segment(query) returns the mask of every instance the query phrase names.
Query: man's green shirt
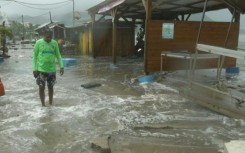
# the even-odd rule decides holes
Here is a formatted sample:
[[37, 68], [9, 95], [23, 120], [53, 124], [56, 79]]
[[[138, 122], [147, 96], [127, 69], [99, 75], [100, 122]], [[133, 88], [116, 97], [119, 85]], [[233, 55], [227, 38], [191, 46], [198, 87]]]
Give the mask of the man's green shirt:
[[48, 43], [43, 39], [39, 39], [36, 43], [34, 47], [32, 63], [32, 67], [33, 71], [48, 72], [56, 72], [56, 67], [55, 58], [57, 58], [60, 68], [64, 68], [62, 58], [59, 50], [58, 43], [54, 40], [50, 40], [52, 41]]

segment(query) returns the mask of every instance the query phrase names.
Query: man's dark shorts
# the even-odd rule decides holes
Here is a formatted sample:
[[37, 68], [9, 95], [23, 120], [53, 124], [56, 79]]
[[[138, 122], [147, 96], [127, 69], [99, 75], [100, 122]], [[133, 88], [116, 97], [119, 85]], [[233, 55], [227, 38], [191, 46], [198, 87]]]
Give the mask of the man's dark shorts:
[[52, 72], [50, 73], [38, 72], [36, 79], [36, 81], [37, 85], [41, 86], [45, 86], [46, 84], [47, 81], [47, 85], [50, 86], [54, 86], [54, 85], [56, 82], [56, 73]]

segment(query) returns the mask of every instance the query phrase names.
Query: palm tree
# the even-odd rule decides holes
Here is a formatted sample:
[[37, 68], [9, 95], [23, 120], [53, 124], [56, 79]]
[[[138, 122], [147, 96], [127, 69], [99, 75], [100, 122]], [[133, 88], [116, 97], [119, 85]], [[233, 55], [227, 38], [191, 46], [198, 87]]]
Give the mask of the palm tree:
[[6, 56], [6, 52], [8, 52], [8, 48], [6, 46], [6, 37], [12, 38], [13, 36], [12, 30], [10, 28], [6, 27], [5, 26], [5, 20], [1, 26], [0, 24], [0, 31], [1, 45], [0, 49], [3, 51], [2, 56]]

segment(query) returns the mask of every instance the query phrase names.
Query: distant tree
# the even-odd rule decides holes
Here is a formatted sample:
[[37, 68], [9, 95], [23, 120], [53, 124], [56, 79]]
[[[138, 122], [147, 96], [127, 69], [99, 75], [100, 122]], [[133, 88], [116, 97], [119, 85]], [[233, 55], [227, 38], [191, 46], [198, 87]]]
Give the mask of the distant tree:
[[10, 38], [10, 39], [13, 38], [13, 34], [11, 29], [7, 27], [5, 27], [1, 25], [0, 26], [0, 33], [1, 37], [5, 37], [3, 36]]
[[29, 23], [27, 27], [24, 28], [26, 28], [25, 33], [25, 37], [26, 39], [33, 40], [33, 38], [34, 38], [36, 33], [35, 30], [39, 25], [34, 25], [31, 23]]
[[27, 24], [26, 23], [24, 28], [23, 25], [23, 24], [17, 21], [12, 21], [10, 28], [12, 30], [14, 37], [18, 38], [21, 39], [19, 38], [25, 37], [25, 39], [32, 39], [33, 35], [35, 32], [35, 30], [33, 29], [35, 29], [40, 25], [34, 25], [31, 23]]
[[12, 21], [10, 28], [11, 29], [14, 36], [15, 37], [21, 38], [23, 35], [23, 24], [21, 24], [21, 23], [16, 21]]
[[5, 20], [1, 26], [0, 24], [0, 29], [1, 43], [1, 50], [3, 51], [2, 55], [5, 56], [6, 54], [7, 51], [8, 53], [8, 48], [6, 46], [6, 37], [11, 38], [13, 37], [13, 34], [11, 29], [7, 27], [5, 27]]

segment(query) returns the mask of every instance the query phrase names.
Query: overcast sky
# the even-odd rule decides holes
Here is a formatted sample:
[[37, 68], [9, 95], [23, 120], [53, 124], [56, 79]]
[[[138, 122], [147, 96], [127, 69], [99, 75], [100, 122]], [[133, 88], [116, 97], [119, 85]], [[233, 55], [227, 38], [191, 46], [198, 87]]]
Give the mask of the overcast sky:
[[[73, 11], [73, 0], [0, 0], [1, 12], [8, 16], [10, 14], [25, 15], [34, 16], [41, 16], [41, 15], [45, 16], [49, 16], [49, 11], [51, 12], [52, 16], [56, 16], [60, 14], [65, 14]], [[81, 11], [79, 12], [85, 11], [89, 8], [94, 6], [100, 3], [105, 0], [74, 0], [75, 7], [74, 11]], [[227, 10], [225, 11], [216, 11], [207, 13], [208, 16], [212, 19], [216, 21], [230, 21], [231, 19], [231, 15]], [[245, 15], [241, 15], [241, 27], [245, 27]]]
[[[64, 14], [73, 11], [73, 0], [15, 0], [13, 3], [13, 0], [0, 0], [1, 11], [7, 15], [10, 14], [16, 14], [25, 15], [36, 16], [41, 15], [47, 13], [51, 10], [52, 15]], [[105, 0], [74, 0], [75, 7], [74, 11], [85, 11], [89, 8], [94, 6]]]
[[[15, 14], [26, 15], [35, 16], [44, 14], [49, 12], [49, 11], [53, 14], [51, 15], [65, 14], [73, 11], [73, 0], [0, 0], [1, 11], [6, 14]], [[74, 0], [75, 11], [81, 11], [79, 12], [85, 11], [89, 8], [94, 6], [100, 3], [105, 0]], [[218, 14], [217, 11], [214, 13], [207, 13], [210, 14], [214, 19], [223, 20], [230, 20], [231, 17], [229, 15], [231, 14], [227, 11], [223, 12], [218, 12]]]
[[[227, 10], [229, 9], [224, 9], [226, 10], [212, 11], [207, 13], [208, 16], [215, 21], [223, 21], [230, 22], [232, 18], [232, 14]], [[240, 20], [240, 29], [241, 29], [245, 30], [245, 15], [243, 14], [242, 13]]]

